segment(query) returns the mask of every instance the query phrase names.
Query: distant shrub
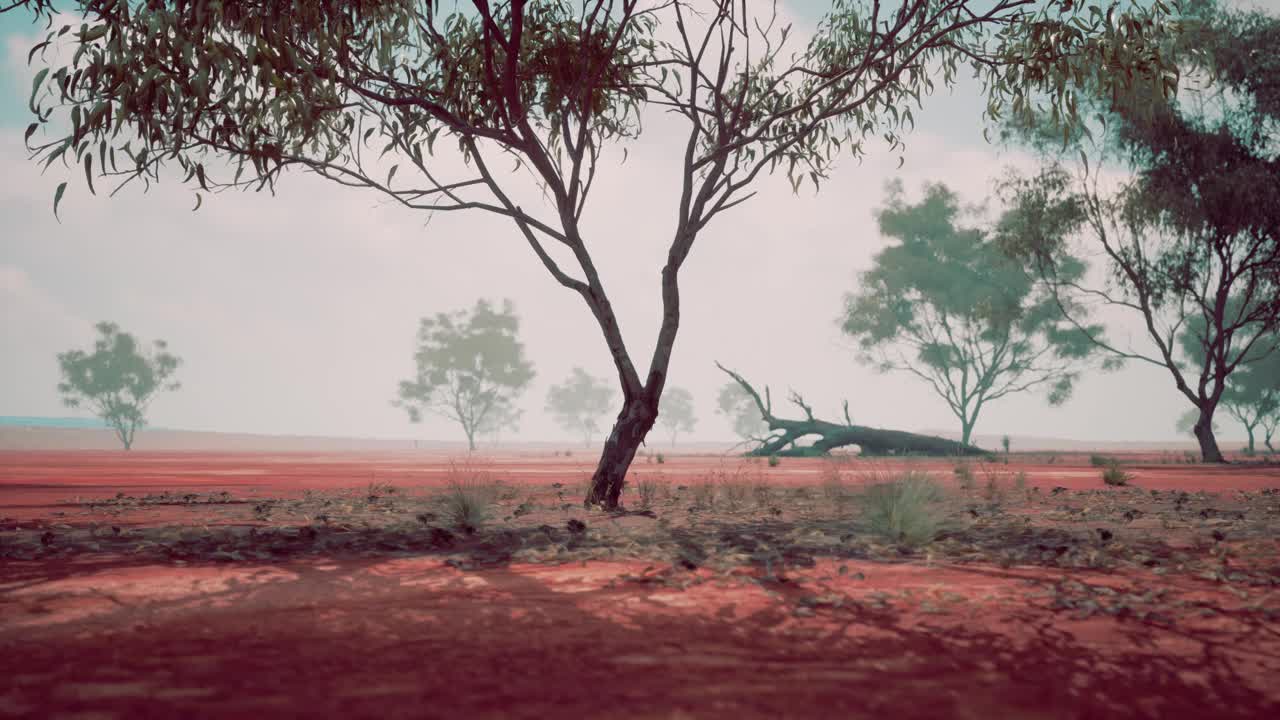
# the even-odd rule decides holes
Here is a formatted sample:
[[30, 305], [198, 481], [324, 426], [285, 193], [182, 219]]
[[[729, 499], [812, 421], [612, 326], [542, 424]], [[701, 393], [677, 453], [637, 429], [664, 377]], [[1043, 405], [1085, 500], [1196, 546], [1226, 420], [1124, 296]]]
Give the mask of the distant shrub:
[[1109, 486], [1123, 486], [1128, 485], [1133, 476], [1121, 468], [1118, 462], [1112, 462], [1103, 470], [1102, 477], [1105, 484]]
[[776, 467], [781, 463], [779, 456], [775, 455], [770, 455], [768, 461], [769, 467]]
[[910, 546], [926, 545], [936, 537], [942, 526], [941, 503], [944, 494], [938, 484], [926, 473], [918, 471], [906, 471], [894, 476], [873, 476], [873, 481], [860, 498], [863, 519], [874, 532], [890, 541]]
[[1118, 464], [1118, 460], [1107, 456], [1096, 454], [1090, 454], [1090, 464], [1094, 467], [1107, 467], [1113, 465]]
[[972, 489], [975, 485], [975, 479], [972, 467], [966, 462], [959, 462], [953, 469], [953, 473], [956, 477], [959, 483], [960, 488], [966, 490]]
[[665, 464], [665, 457], [663, 453], [656, 453], [656, 462], [659, 464]]

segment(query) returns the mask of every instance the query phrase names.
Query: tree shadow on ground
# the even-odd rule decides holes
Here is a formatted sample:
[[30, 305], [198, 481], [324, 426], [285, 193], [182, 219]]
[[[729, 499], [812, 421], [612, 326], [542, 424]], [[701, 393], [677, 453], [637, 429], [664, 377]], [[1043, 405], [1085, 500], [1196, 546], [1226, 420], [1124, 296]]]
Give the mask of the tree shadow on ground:
[[[1249, 623], [1222, 623], [1213, 627], [1165, 627], [1126, 618], [1095, 618], [1081, 624], [1035, 607], [979, 608], [975, 616], [923, 616], [901, 607], [860, 602], [816, 607], [809, 617], [795, 617], [796, 598], [822, 592], [822, 582], [733, 585], [648, 583], [622, 577], [611, 583], [590, 578], [593, 565], [527, 566], [493, 552], [515, 542], [504, 536], [458, 541], [454, 548], [472, 550], [473, 570], [435, 563], [444, 549], [408, 553], [396, 558], [301, 554], [274, 564], [248, 560], [211, 566], [244, 572], [212, 589], [117, 602], [93, 618], [0, 632], [0, 671], [13, 682], [0, 706], [17, 713], [91, 712], [122, 717], [159, 716], [245, 717], [266, 715], [369, 717], [664, 717], [687, 716], [905, 718], [968, 717], [1156, 718], [1175, 717], [1271, 717], [1280, 707], [1257, 684], [1280, 665], [1276, 640]], [[33, 568], [21, 579], [28, 588], [82, 575], [89, 579], [113, 566], [107, 561], [78, 567], [74, 572]], [[1009, 581], [1028, 579], [1014, 571], [965, 566], [961, 571]], [[193, 570], [130, 561], [132, 569], [151, 567], [159, 580]]]

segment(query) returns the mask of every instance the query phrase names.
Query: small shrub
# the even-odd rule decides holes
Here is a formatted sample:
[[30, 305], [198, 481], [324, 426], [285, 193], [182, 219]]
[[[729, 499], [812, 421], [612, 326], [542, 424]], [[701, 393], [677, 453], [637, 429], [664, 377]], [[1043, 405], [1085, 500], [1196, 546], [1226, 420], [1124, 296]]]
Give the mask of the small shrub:
[[965, 490], [969, 490], [975, 487], [975, 480], [972, 468], [967, 462], [961, 462], [954, 467], [953, 472], [957, 478], [960, 488]]
[[703, 481], [695, 483], [690, 487], [692, 502], [695, 507], [702, 509], [712, 509], [715, 505], [715, 486], [710, 482]]
[[907, 471], [891, 477], [876, 476], [860, 499], [863, 518], [872, 531], [893, 542], [909, 546], [923, 545], [932, 541], [941, 529], [940, 501], [943, 497], [942, 490], [926, 472]]
[[776, 467], [781, 463], [779, 456], [775, 455], [770, 455], [768, 461], [769, 467]]
[[446, 522], [456, 528], [470, 532], [480, 529], [488, 518], [498, 490], [487, 471], [477, 469], [467, 464], [460, 466], [451, 462], [444, 492], [440, 498], [441, 512]]
[[1104, 468], [1113, 465], [1118, 464], [1118, 460], [1103, 455], [1095, 454], [1090, 454], [1090, 462], [1091, 466]]
[[1028, 485], [1028, 476], [1025, 471], [1019, 470], [1014, 474], [1014, 486], [1017, 491], [1022, 492], [1026, 492]]
[[656, 462], [659, 464], [665, 464], [665, 457], [663, 453], [656, 453]]
[[756, 477], [751, 484], [751, 493], [757, 506], [763, 507], [769, 505], [773, 498], [772, 488], [765, 479], [762, 474], [757, 473]]
[[1127, 486], [1134, 476], [1121, 468], [1118, 462], [1113, 462], [1106, 467], [1102, 474], [1102, 478], [1105, 484], [1109, 486]]
[[822, 477], [821, 490], [824, 498], [831, 504], [838, 504], [844, 501], [846, 497], [845, 477], [834, 465], [828, 465], [823, 470]]
[[726, 509], [733, 511], [737, 511], [745, 505], [750, 492], [750, 485], [735, 478], [727, 478], [721, 482], [721, 493]]
[[639, 506], [644, 509], [650, 508], [654, 503], [657, 498], [659, 491], [659, 482], [653, 478], [641, 476], [636, 483]]

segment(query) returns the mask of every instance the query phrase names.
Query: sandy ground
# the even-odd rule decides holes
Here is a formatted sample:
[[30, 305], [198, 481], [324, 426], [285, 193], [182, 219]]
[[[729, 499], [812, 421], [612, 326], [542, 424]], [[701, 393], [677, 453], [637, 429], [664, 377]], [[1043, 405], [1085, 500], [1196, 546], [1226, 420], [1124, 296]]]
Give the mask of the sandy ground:
[[[1105, 488], [1085, 455], [1016, 456], [1009, 465], [974, 464], [975, 487], [961, 488], [952, 461], [783, 460], [780, 466], [715, 456], [641, 460], [634, 468], [626, 516], [583, 510], [579, 503], [591, 458], [525, 454], [468, 460], [437, 453], [321, 454], [48, 453], [0, 453], [0, 678], [0, 717], [861, 717], [1060, 718], [1275, 717], [1280, 710], [1280, 467], [1173, 465], [1174, 455], [1124, 456], [1132, 487]], [[857, 499], [865, 486], [905, 467], [930, 472], [948, 487], [948, 528], [935, 543], [912, 549], [876, 538], [859, 519]], [[489, 521], [472, 532], [447, 528], [440, 496], [460, 476], [496, 484]], [[641, 514], [640, 485], [658, 488]]]

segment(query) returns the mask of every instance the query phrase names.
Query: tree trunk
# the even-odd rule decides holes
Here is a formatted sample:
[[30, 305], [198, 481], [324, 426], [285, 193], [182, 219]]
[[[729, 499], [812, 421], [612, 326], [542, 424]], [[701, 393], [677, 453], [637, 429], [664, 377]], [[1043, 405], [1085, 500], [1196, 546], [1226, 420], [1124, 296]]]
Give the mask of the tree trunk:
[[584, 503], [586, 507], [601, 506], [608, 510], [617, 509], [627, 473], [638, 449], [657, 419], [657, 400], [642, 395], [625, 403], [605, 443], [598, 465], [592, 478], [591, 488]]
[[1256, 450], [1255, 445], [1255, 441], [1254, 426], [1250, 425], [1246, 425], [1247, 434], [1248, 434], [1247, 454], [1251, 456], [1255, 454]]
[[476, 450], [476, 446], [474, 438], [474, 433], [471, 429], [466, 429], [466, 433], [469, 447], [469, 451], [473, 452]]
[[968, 422], [962, 422], [962, 434], [961, 443], [966, 446], [970, 445], [970, 440], [973, 428], [973, 424]]
[[1212, 427], [1212, 412], [1207, 412], [1202, 409], [1199, 418], [1194, 427], [1194, 433], [1199, 443], [1203, 463], [1225, 463], [1226, 461], [1219, 448]]

